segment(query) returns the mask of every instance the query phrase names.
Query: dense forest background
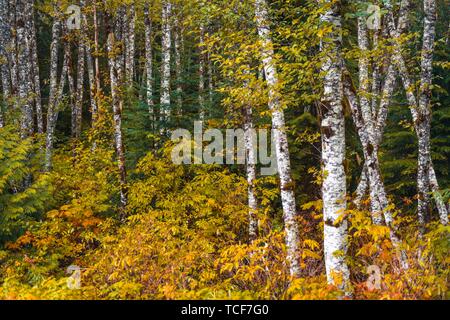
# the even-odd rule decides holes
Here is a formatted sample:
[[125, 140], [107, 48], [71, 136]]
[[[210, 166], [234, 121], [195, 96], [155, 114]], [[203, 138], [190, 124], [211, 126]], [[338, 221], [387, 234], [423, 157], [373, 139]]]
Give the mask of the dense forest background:
[[[0, 0], [0, 285], [0, 299], [338, 299], [448, 299], [450, 182], [449, 9], [448, 0], [338, 1], [326, 0], [158, 0], [96, 1]], [[177, 165], [172, 162], [171, 130], [182, 128], [193, 131], [195, 121], [203, 121], [204, 128], [274, 129], [273, 147], [278, 163], [278, 175], [261, 176], [252, 139], [245, 135], [246, 164], [225, 165], [207, 164]]]

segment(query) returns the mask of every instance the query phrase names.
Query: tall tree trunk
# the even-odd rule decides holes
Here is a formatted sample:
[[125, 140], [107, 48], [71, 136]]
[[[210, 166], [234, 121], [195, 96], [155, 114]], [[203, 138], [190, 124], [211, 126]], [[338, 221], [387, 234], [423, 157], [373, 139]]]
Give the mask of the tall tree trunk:
[[27, 20], [29, 16], [28, 12], [31, 7], [23, 0], [18, 1], [16, 6], [17, 12], [16, 27], [17, 25], [17, 54], [19, 83], [18, 102], [22, 111], [21, 120], [21, 134], [22, 138], [30, 136], [33, 132], [33, 112], [31, 100], [32, 98], [31, 92], [32, 86], [30, 74], [31, 70], [32, 70], [30, 56], [30, 42], [28, 37], [27, 24]]
[[50, 170], [52, 166], [52, 157], [54, 141], [54, 134], [58, 113], [59, 102], [60, 102], [65, 84], [65, 80], [68, 70], [68, 64], [70, 53], [67, 43], [64, 50], [64, 56], [63, 67], [59, 84], [58, 83], [58, 54], [60, 42], [61, 28], [60, 14], [56, 13], [54, 19], [52, 30], [52, 40], [50, 48], [50, 86], [49, 99], [47, 111], [46, 138], [46, 143], [45, 166], [46, 171]]
[[82, 114], [82, 110], [84, 87], [85, 60], [85, 49], [84, 44], [81, 38], [78, 45], [77, 70], [76, 91], [75, 96], [75, 100], [74, 107], [72, 111], [72, 137], [77, 139], [81, 136]]
[[200, 28], [200, 32], [199, 55], [199, 83], [198, 87], [199, 91], [198, 93], [199, 105], [199, 112], [200, 120], [204, 121], [206, 111], [205, 108], [205, 99], [204, 95], [205, 89], [205, 62], [204, 55], [203, 50], [204, 52], [204, 39], [205, 29], [203, 25]]
[[252, 116], [252, 110], [250, 106], [245, 106], [244, 113], [244, 121], [245, 138], [246, 160], [246, 168], [248, 188], [248, 195], [249, 217], [249, 238], [251, 242], [256, 239], [258, 232], [258, 224], [257, 215], [258, 205], [256, 195], [256, 148], [256, 137], [253, 125]]
[[275, 137], [274, 136], [276, 154], [278, 171], [280, 179], [281, 196], [286, 237], [287, 257], [291, 276], [295, 277], [300, 275], [300, 267], [298, 259], [299, 242], [295, 194], [293, 188], [293, 183], [291, 171], [290, 156], [284, 118], [284, 113], [281, 106], [279, 93], [277, 92], [278, 76], [273, 57], [274, 51], [270, 33], [267, 4], [265, 0], [255, 0], [255, 11], [258, 34], [261, 42], [262, 48], [261, 54], [266, 78], [266, 82], [269, 89], [269, 105], [272, 115], [272, 126]]
[[125, 22], [125, 29], [126, 31], [124, 36], [125, 48], [125, 75], [128, 88], [132, 86], [135, 74], [135, 24], [136, 19], [135, 4], [131, 3], [128, 7], [125, 17], [126, 17]]
[[171, 69], [170, 65], [171, 55], [171, 29], [170, 24], [171, 8], [171, 4], [169, 0], [164, 0], [162, 10], [162, 25], [161, 48], [162, 52], [161, 71], [160, 101], [160, 109], [162, 128], [161, 132], [165, 132], [164, 126], [166, 125], [170, 119], [171, 110], [170, 85], [170, 81]]
[[175, 17], [174, 22], [174, 48], [175, 62], [176, 84], [177, 110], [179, 116], [182, 114], [183, 102], [182, 75], [183, 77], [182, 70], [182, 46], [181, 46], [183, 35], [183, 29], [180, 24], [179, 17], [178, 19], [179, 12], [177, 12], [174, 17]]
[[146, 99], [149, 110], [150, 117], [152, 129], [154, 129], [154, 119], [155, 121], [153, 94], [153, 63], [152, 40], [152, 20], [150, 11], [148, 3], [145, 3], [144, 12], [145, 38], [145, 58], [146, 81]]
[[[425, 193], [432, 191], [432, 187], [430, 177], [432, 164], [431, 153], [431, 102], [432, 68], [434, 48], [436, 17], [436, 0], [424, 0], [424, 25], [422, 51], [421, 58], [421, 77], [418, 101], [418, 117], [416, 123], [419, 149], [418, 152], [418, 177], [419, 195], [418, 199], [419, 203], [418, 207], [419, 223], [424, 224], [428, 219], [427, 215], [429, 204]], [[438, 208], [442, 221], [448, 216], [445, 207], [438, 204]]]
[[30, 6], [30, 16], [28, 20], [29, 21], [30, 35], [30, 47], [31, 53], [30, 60], [31, 58], [32, 68], [31, 72], [33, 83], [33, 90], [35, 106], [36, 117], [37, 125], [37, 132], [41, 134], [44, 133], [44, 126], [42, 104], [41, 97], [40, 74], [38, 59], [37, 50], [37, 43], [36, 30], [34, 16], [34, 1], [31, 1]]
[[127, 195], [127, 177], [125, 161], [125, 154], [122, 129], [122, 119], [123, 101], [120, 90], [122, 83], [123, 75], [122, 77], [123, 70], [120, 63], [117, 62], [116, 51], [115, 36], [113, 32], [109, 32], [107, 43], [109, 69], [110, 73], [110, 78], [112, 101], [114, 124], [114, 139], [118, 165], [120, 180], [120, 191], [121, 219], [125, 219], [124, 210], [128, 202]]
[[[323, 183], [322, 190], [324, 217], [324, 240], [325, 262], [328, 283], [336, 286], [347, 293], [349, 289], [349, 270], [345, 259], [347, 251], [347, 219], [343, 218], [346, 208], [346, 177], [344, 168], [345, 150], [345, 123], [343, 109], [342, 61], [341, 50], [342, 35], [340, 9], [341, 4], [338, 2], [333, 4], [321, 17], [321, 21], [332, 26], [333, 30], [327, 37], [331, 40], [322, 42], [322, 50], [327, 53], [321, 69], [324, 73], [324, 90], [322, 102], [322, 119], [321, 123], [322, 141]], [[327, 0], [327, 4], [332, 3]]]
[[[399, 45], [394, 51], [393, 60], [399, 72], [405, 91], [407, 100], [410, 108], [418, 141], [418, 174], [417, 178], [418, 190], [418, 217], [419, 223], [423, 226], [428, 219], [430, 204], [430, 193], [432, 190], [442, 224], [448, 224], [448, 212], [441, 195], [431, 159], [430, 136], [431, 117], [430, 102], [431, 93], [430, 89], [432, 78], [432, 64], [434, 47], [436, 12], [436, 6], [435, 1], [429, 0], [424, 0], [424, 10], [425, 14], [424, 29], [421, 62], [421, 75], [419, 93], [418, 99], [414, 93], [414, 85], [404, 60]], [[389, 35], [395, 40], [399, 38], [400, 34], [395, 28], [392, 15], [388, 15], [388, 27]], [[390, 5], [388, 2], [388, 9]]]
[[[96, 123], [98, 119], [99, 107], [97, 98], [100, 96], [101, 90], [101, 86], [99, 64], [99, 34], [98, 29], [97, 8], [95, 2], [93, 2], [93, 15], [94, 37], [94, 60], [92, 64], [92, 53], [87, 45], [86, 48], [88, 73], [91, 89], [91, 99], [92, 127], [95, 128]], [[86, 20], [85, 19], [86, 25], [88, 25]]]
[[10, 48], [8, 57], [9, 67], [11, 75], [11, 91], [13, 95], [17, 95], [18, 91], [18, 82], [19, 84], [18, 77], [19, 77], [18, 72], [18, 67], [17, 54], [18, 50], [17, 45], [17, 41], [16, 18], [16, 0], [9, 0], [9, 18], [8, 16], [10, 31], [9, 48]]
[[[7, 108], [9, 105], [9, 100], [11, 93], [11, 78], [10, 71], [8, 63], [8, 55], [7, 48], [9, 44], [10, 40], [10, 29], [8, 25], [9, 17], [9, 8], [7, 0], [0, 0], [0, 57], [2, 57], [2, 65], [1, 63], [0, 68], [2, 87], [2, 93], [4, 102], [4, 106]], [[5, 119], [3, 115], [2, 110], [0, 110], [0, 127], [3, 127], [5, 124]]]

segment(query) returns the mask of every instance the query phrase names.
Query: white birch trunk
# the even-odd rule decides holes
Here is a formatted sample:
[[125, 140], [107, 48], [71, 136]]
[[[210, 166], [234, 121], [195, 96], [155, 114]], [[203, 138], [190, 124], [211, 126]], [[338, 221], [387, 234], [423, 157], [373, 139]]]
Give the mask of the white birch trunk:
[[125, 25], [125, 29], [126, 31], [124, 36], [125, 48], [125, 75], [128, 87], [132, 86], [135, 74], [135, 31], [136, 19], [135, 4], [131, 3], [128, 7], [126, 14]]
[[116, 152], [119, 172], [120, 184], [120, 198], [121, 214], [120, 218], [123, 220], [125, 218], [124, 213], [124, 209], [126, 206], [128, 201], [127, 196], [127, 176], [125, 162], [125, 155], [123, 138], [122, 127], [122, 116], [123, 102], [120, 91], [120, 86], [122, 82], [122, 73], [121, 64], [116, 62], [115, 41], [115, 36], [112, 31], [108, 36], [107, 44], [108, 58], [108, 62], [110, 74], [110, 79], [114, 126], [114, 141]]
[[205, 115], [205, 99], [204, 95], [205, 89], [205, 61], [203, 52], [204, 48], [204, 28], [203, 24], [200, 28], [200, 32], [199, 55], [199, 87], [198, 85], [199, 91], [198, 95], [199, 103], [199, 112], [200, 120], [204, 121]]
[[151, 17], [148, 3], [146, 3], [144, 9], [144, 14], [145, 36], [145, 55], [146, 85], [146, 99], [152, 128], [154, 129], [154, 112], [153, 89], [153, 62], [152, 39], [152, 19]]
[[322, 141], [323, 183], [322, 188], [324, 223], [324, 240], [325, 262], [328, 283], [336, 286], [348, 294], [349, 289], [349, 269], [345, 260], [347, 252], [347, 220], [341, 217], [345, 214], [346, 206], [346, 176], [344, 168], [345, 150], [345, 123], [343, 109], [342, 61], [341, 50], [342, 32], [339, 2], [337, 2], [321, 16], [321, 22], [331, 25], [334, 29], [329, 36], [330, 42], [322, 42], [321, 49], [327, 54], [321, 68], [324, 74], [324, 91], [322, 101], [322, 119], [321, 123]]
[[[163, 1], [162, 16], [162, 25], [161, 48], [162, 52], [161, 71], [160, 105], [161, 110], [160, 112], [161, 116], [161, 120], [163, 127], [170, 119], [171, 110], [170, 85], [171, 65], [170, 67], [171, 55], [171, 29], [170, 25], [171, 7], [171, 3], [167, 0]], [[162, 133], [166, 130], [161, 130]]]
[[174, 48], [175, 62], [176, 84], [177, 111], [179, 116], [182, 114], [183, 101], [182, 76], [182, 60], [181, 54], [182, 56], [181, 44], [183, 36], [183, 30], [180, 25], [179, 18], [176, 13], [174, 21]]
[[244, 123], [245, 139], [246, 161], [246, 169], [248, 189], [249, 225], [249, 240], [252, 241], [256, 239], [258, 234], [258, 221], [257, 216], [258, 204], [256, 196], [256, 156], [257, 158], [256, 149], [256, 137], [253, 124], [252, 115], [252, 110], [251, 106], [247, 105], [244, 108]]
[[[430, 143], [430, 131], [431, 121], [430, 98], [431, 94], [430, 89], [432, 78], [432, 66], [435, 32], [436, 8], [435, 1], [429, 0], [424, 0], [424, 6], [425, 18], [421, 62], [421, 75], [419, 92], [419, 96], [417, 99], [414, 93], [414, 85], [400, 50], [399, 45], [394, 52], [394, 62], [400, 74], [412, 116], [416, 133], [418, 138], [418, 175], [417, 179], [418, 189], [418, 215], [419, 223], [423, 226], [428, 219], [430, 200], [429, 192], [433, 191], [434, 196], [441, 222], [446, 223], [448, 220], [448, 212], [439, 191], [439, 187], [434, 170], [431, 158]], [[401, 34], [395, 29], [392, 16], [388, 15], [388, 28], [390, 36], [396, 40]]]
[[300, 275], [300, 267], [298, 259], [299, 247], [299, 242], [297, 218], [296, 206], [294, 189], [291, 171], [290, 157], [283, 110], [281, 109], [280, 98], [277, 92], [278, 80], [278, 76], [273, 58], [274, 54], [273, 44], [271, 39], [267, 4], [265, 0], [255, 0], [255, 11], [258, 33], [261, 43], [262, 49], [261, 53], [267, 85], [269, 89], [269, 105], [272, 115], [272, 127], [273, 129], [278, 171], [280, 179], [281, 198], [283, 210], [283, 216], [285, 227], [285, 237], [287, 252], [287, 260], [289, 264], [291, 276], [295, 277]]
[[21, 109], [21, 120], [20, 124], [21, 128], [21, 137], [25, 138], [29, 136], [33, 133], [33, 120], [32, 97], [31, 95], [32, 91], [31, 75], [30, 44], [30, 40], [28, 36], [27, 23], [29, 16], [28, 12], [31, 7], [23, 1], [18, 1], [16, 6], [17, 12], [17, 18], [16, 22], [17, 28], [17, 45], [18, 77], [18, 102]]
[[[8, 23], [9, 14], [8, 1], [6, 0], [0, 0], [0, 55], [3, 59], [3, 63], [0, 65], [0, 69], [2, 86], [2, 92], [4, 101], [4, 105], [7, 109], [9, 105], [9, 100], [11, 93], [11, 80], [10, 71], [8, 63], [8, 55], [7, 48], [9, 44], [10, 39], [10, 35]], [[5, 124], [5, 120], [1, 109], [0, 112], [0, 127], [3, 127]]]

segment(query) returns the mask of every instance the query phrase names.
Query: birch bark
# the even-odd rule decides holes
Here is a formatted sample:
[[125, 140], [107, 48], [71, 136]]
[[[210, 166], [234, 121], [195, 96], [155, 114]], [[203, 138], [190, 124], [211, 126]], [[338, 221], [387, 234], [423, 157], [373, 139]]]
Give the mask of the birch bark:
[[258, 204], [256, 196], [256, 156], [256, 137], [253, 124], [252, 114], [252, 110], [251, 106], [247, 105], [244, 108], [244, 124], [245, 138], [246, 160], [246, 168], [248, 189], [249, 223], [249, 240], [252, 241], [257, 238], [258, 230], [258, 223], [257, 216]]
[[285, 237], [287, 252], [287, 260], [289, 264], [290, 272], [291, 276], [296, 277], [300, 275], [300, 267], [298, 259], [299, 242], [296, 207], [295, 196], [293, 182], [291, 174], [290, 156], [284, 118], [284, 113], [281, 107], [279, 95], [277, 91], [278, 81], [278, 77], [274, 59], [274, 50], [270, 32], [268, 10], [267, 4], [265, 0], [255, 0], [255, 13], [258, 33], [261, 44], [261, 54], [267, 85], [269, 89], [269, 108], [272, 114], [272, 125], [274, 136], [278, 172], [280, 179], [281, 196], [283, 211], [283, 216], [285, 227]]
[[[10, 32], [8, 24], [9, 13], [8, 0], [1, 0], [0, 3], [0, 56], [2, 60], [0, 67], [1, 78], [2, 86], [2, 91], [4, 102], [4, 106], [7, 108], [9, 105], [9, 100], [11, 93], [11, 78], [10, 71], [8, 63], [8, 53], [7, 49], [10, 41]], [[0, 112], [0, 127], [3, 127], [5, 124], [5, 120], [1, 109]]]
[[41, 134], [44, 133], [44, 126], [42, 104], [41, 93], [40, 74], [37, 51], [37, 42], [35, 21], [34, 14], [34, 1], [31, 1], [29, 10], [30, 16], [28, 20], [29, 21], [30, 35], [30, 47], [31, 53], [30, 60], [31, 58], [32, 68], [31, 73], [33, 81], [33, 90], [35, 106], [36, 117], [37, 123], [37, 132]]
[[349, 270], [345, 260], [347, 249], [347, 220], [341, 217], [345, 214], [346, 206], [346, 177], [343, 163], [345, 158], [345, 125], [343, 109], [342, 59], [341, 52], [342, 31], [341, 27], [340, 2], [332, 4], [327, 0], [327, 4], [332, 6], [321, 16], [321, 23], [332, 25], [333, 31], [328, 35], [329, 41], [324, 41], [321, 46], [322, 51], [326, 53], [322, 66], [322, 71], [324, 75], [324, 91], [322, 101], [322, 118], [321, 122], [322, 142], [323, 181], [322, 190], [324, 217], [324, 240], [325, 262], [328, 283], [336, 286], [347, 293], [349, 289]]
[[56, 12], [54, 19], [52, 30], [52, 40], [50, 48], [50, 86], [49, 101], [47, 111], [46, 138], [45, 169], [48, 172], [52, 166], [52, 157], [54, 141], [54, 132], [58, 115], [58, 108], [63, 92], [68, 71], [68, 64], [70, 55], [70, 51], [68, 45], [65, 46], [64, 51], [64, 55], [63, 66], [59, 83], [58, 85], [58, 54], [60, 42], [61, 28], [62, 28], [59, 14]]
[[154, 112], [153, 89], [153, 62], [152, 39], [152, 19], [150, 14], [149, 6], [147, 2], [144, 7], [144, 14], [145, 36], [145, 53], [146, 83], [146, 97], [152, 128], [154, 128]]
[[122, 129], [122, 118], [123, 100], [120, 91], [120, 86], [123, 78], [122, 73], [121, 64], [116, 62], [116, 54], [115, 49], [116, 45], [114, 32], [110, 32], [108, 36], [107, 44], [108, 58], [108, 62], [110, 74], [110, 80], [112, 101], [114, 125], [114, 139], [118, 165], [120, 180], [120, 203], [122, 211], [120, 218], [123, 220], [125, 218], [123, 209], [126, 207], [128, 201], [127, 196], [127, 175], [125, 161], [125, 154]]
[[[425, 14], [421, 61], [421, 75], [418, 99], [414, 92], [414, 85], [404, 60], [401, 53], [401, 49], [398, 43], [394, 53], [393, 60], [402, 80], [403, 85], [412, 116], [416, 133], [418, 140], [418, 173], [417, 177], [418, 191], [418, 217], [419, 223], [423, 226], [428, 219], [430, 200], [429, 192], [433, 192], [434, 198], [439, 214], [441, 223], [448, 224], [448, 212], [441, 195], [431, 159], [430, 142], [430, 131], [431, 121], [430, 98], [431, 94], [430, 87], [432, 80], [432, 66], [434, 46], [436, 15], [436, 3], [432, 0], [424, 0], [424, 10]], [[392, 15], [388, 15], [388, 28], [389, 34], [395, 42], [401, 34], [395, 29]], [[388, 3], [388, 9], [391, 3]]]
[[180, 116], [182, 113], [183, 102], [182, 75], [181, 45], [183, 34], [183, 30], [181, 26], [180, 27], [180, 22], [178, 16], [179, 12], [175, 13], [174, 26], [174, 48], [175, 62], [176, 84], [177, 111]]
[[33, 112], [31, 100], [32, 100], [31, 93], [32, 86], [30, 74], [31, 70], [30, 49], [30, 44], [27, 27], [27, 20], [29, 16], [28, 12], [31, 7], [24, 1], [18, 1], [16, 5], [17, 13], [16, 25], [17, 27], [17, 46], [18, 76], [18, 90], [19, 88], [18, 97], [19, 106], [21, 109], [21, 120], [20, 124], [21, 128], [21, 137], [25, 138], [29, 136], [33, 133]]
[[[170, 109], [171, 102], [170, 93], [170, 79], [171, 69], [170, 65], [171, 55], [170, 48], [171, 50], [171, 30], [170, 25], [171, 7], [171, 3], [167, 0], [163, 1], [162, 14], [162, 25], [161, 48], [162, 52], [161, 71], [161, 84], [160, 95], [161, 121], [164, 127], [170, 119], [171, 110]], [[166, 130], [162, 130], [163, 133]]]
[[199, 102], [200, 120], [204, 121], [205, 115], [205, 99], [204, 95], [205, 89], [205, 63], [203, 51], [204, 51], [204, 34], [205, 32], [203, 24], [200, 28], [200, 32], [199, 55], [199, 85], [198, 87], [199, 91], [198, 96]]
[[135, 31], [136, 19], [135, 4], [131, 3], [128, 7], [127, 14], [126, 12], [125, 26], [126, 30], [125, 35], [125, 68], [125, 73], [127, 85], [129, 87], [133, 85], [133, 83], [135, 72]]

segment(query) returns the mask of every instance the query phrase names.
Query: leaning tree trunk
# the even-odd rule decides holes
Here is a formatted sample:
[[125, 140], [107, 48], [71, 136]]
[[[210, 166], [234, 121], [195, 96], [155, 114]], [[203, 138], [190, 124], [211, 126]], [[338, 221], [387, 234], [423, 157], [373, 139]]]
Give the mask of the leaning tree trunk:
[[165, 132], [164, 127], [170, 119], [171, 110], [170, 109], [171, 102], [170, 93], [170, 79], [171, 69], [170, 65], [171, 55], [171, 31], [170, 24], [171, 8], [171, 4], [169, 0], [165, 0], [163, 3], [162, 14], [162, 25], [161, 48], [162, 52], [161, 71], [160, 105], [160, 109], [162, 128], [161, 132], [164, 133]]
[[340, 9], [340, 1], [330, 7], [321, 17], [321, 21], [332, 26], [334, 30], [328, 35], [329, 41], [324, 41], [321, 48], [326, 54], [322, 67], [324, 75], [324, 90], [322, 102], [322, 119], [321, 123], [322, 143], [323, 181], [322, 189], [324, 224], [324, 240], [325, 262], [328, 283], [336, 286], [347, 293], [349, 289], [349, 269], [345, 260], [347, 249], [347, 219], [343, 218], [346, 208], [346, 178], [344, 166], [345, 152], [345, 122], [343, 108], [343, 96], [341, 42], [342, 35]]
[[[394, 50], [393, 59], [401, 77], [406, 96], [411, 112], [418, 141], [418, 218], [422, 227], [427, 220], [430, 202], [429, 192], [433, 192], [434, 197], [442, 224], [448, 224], [448, 212], [440, 192], [431, 158], [430, 135], [431, 118], [430, 101], [431, 93], [430, 89], [432, 78], [432, 65], [434, 46], [436, 15], [436, 4], [434, 0], [424, 0], [424, 6], [425, 18], [421, 62], [421, 75], [419, 92], [419, 96], [417, 99], [414, 93], [414, 84], [410, 76], [399, 46]], [[395, 41], [401, 34], [395, 29], [392, 15], [388, 15], [387, 23], [389, 34]]]
[[286, 237], [287, 257], [291, 276], [295, 277], [300, 275], [300, 267], [298, 259], [299, 242], [296, 207], [295, 196], [291, 171], [290, 157], [283, 110], [280, 103], [280, 97], [277, 91], [278, 81], [278, 76], [273, 57], [274, 51], [270, 33], [267, 4], [265, 0], [255, 0], [255, 11], [258, 33], [262, 47], [261, 55], [266, 77], [266, 81], [269, 91], [269, 105], [272, 115], [272, 126], [275, 137], [274, 138], [277, 162], [277, 166], [280, 179], [281, 196]]

